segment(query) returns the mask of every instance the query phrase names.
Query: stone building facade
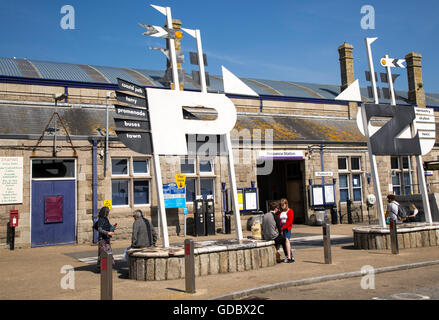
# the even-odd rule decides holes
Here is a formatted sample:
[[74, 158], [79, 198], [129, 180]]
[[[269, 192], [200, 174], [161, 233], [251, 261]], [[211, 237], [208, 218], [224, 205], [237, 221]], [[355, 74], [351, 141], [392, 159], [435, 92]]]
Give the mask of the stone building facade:
[[[19, 225], [16, 231], [16, 245], [25, 247], [51, 245], [65, 243], [91, 243], [93, 239], [93, 217], [106, 200], [112, 200], [111, 221], [119, 223], [115, 239], [130, 239], [133, 219], [130, 213], [139, 208], [158, 227], [157, 199], [152, 157], [139, 154], [128, 149], [117, 139], [113, 118], [115, 99], [106, 95], [117, 88], [115, 84], [80, 83], [56, 80], [37, 80], [3, 75], [0, 80], [0, 119], [2, 123], [0, 135], [0, 157], [23, 157], [23, 203], [0, 205], [0, 245], [6, 245], [9, 210], [19, 210]], [[267, 201], [287, 198], [295, 213], [295, 223], [314, 224], [319, 218], [310, 201], [311, 184], [334, 184], [337, 220], [347, 223], [347, 199], [351, 199], [353, 219], [357, 222], [373, 222], [377, 220], [376, 206], [367, 211], [366, 196], [374, 192], [367, 146], [356, 125], [357, 103], [334, 101], [301, 84], [291, 84], [313, 97], [303, 97], [268, 94], [255, 98], [233, 95], [229, 96], [237, 108], [238, 120], [231, 134], [234, 151], [236, 177], [238, 188], [249, 188], [253, 183], [259, 190], [259, 209], [265, 212]], [[161, 157], [162, 180], [164, 184], [175, 182], [175, 174], [187, 173], [187, 180], [195, 194], [210, 193], [214, 195], [217, 232], [223, 232], [223, 213], [222, 182], [229, 188], [228, 180], [227, 157], [217, 156], [206, 159], [199, 157], [176, 157]], [[67, 214], [72, 215], [73, 226], [64, 232], [70, 236], [52, 243], [41, 235], [49, 224], [40, 222], [48, 216], [35, 216], [42, 204], [35, 201], [48, 201], [43, 193], [48, 183], [52, 183], [50, 188], [57, 189], [59, 184], [66, 185], [71, 182], [70, 194], [73, 209], [59, 217], [58, 224], [68, 221]], [[376, 157], [383, 199], [387, 193], [418, 193], [416, 165], [416, 157]], [[421, 55], [413, 53], [406, 56], [409, 83], [408, 104], [431, 107], [439, 107], [433, 97], [427, 99], [422, 88]], [[346, 88], [354, 79], [353, 72], [352, 45], [344, 44], [339, 47], [341, 72], [341, 87]], [[184, 214], [181, 209], [166, 209], [169, 235], [183, 235]], [[107, 168], [105, 164], [105, 124], [107, 105], [109, 105], [109, 139]], [[56, 110], [66, 129], [58, 122], [57, 140], [49, 129], [54, 125], [48, 121]], [[439, 192], [437, 170], [427, 177], [430, 192]], [[193, 227], [193, 201], [188, 201], [188, 233]], [[253, 79], [246, 79], [247, 83], [259, 84], [265, 90], [274, 92], [277, 88]], [[439, 149], [436, 145], [423, 161], [438, 160]], [[53, 94], [67, 94], [67, 99], [54, 104]], [[280, 157], [266, 157], [265, 148], [277, 151]], [[143, 76], [141, 85], [152, 86], [156, 83]], [[332, 172], [332, 176], [323, 178], [315, 174], [322, 171]], [[334, 97], [340, 92], [340, 86], [330, 86]], [[242, 214], [243, 228], [250, 214]], [[206, 110], [201, 116], [210, 116]], [[265, 168], [273, 169], [262, 174]]]

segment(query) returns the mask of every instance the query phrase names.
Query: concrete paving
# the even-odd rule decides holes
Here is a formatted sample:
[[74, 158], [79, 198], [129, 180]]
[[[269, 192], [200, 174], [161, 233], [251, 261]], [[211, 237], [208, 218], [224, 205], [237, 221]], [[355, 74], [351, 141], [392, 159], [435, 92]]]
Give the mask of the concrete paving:
[[[300, 281], [313, 278], [328, 282], [328, 277], [350, 274], [357, 276], [363, 266], [369, 265], [379, 270], [386, 267], [392, 267], [397, 270], [396, 266], [421, 267], [425, 264], [439, 261], [439, 247], [402, 249], [398, 255], [393, 255], [390, 250], [353, 250], [353, 240], [349, 243], [345, 238], [353, 236], [352, 229], [360, 225], [331, 225], [331, 235], [334, 240], [344, 239], [343, 243], [333, 244], [332, 249], [332, 265], [324, 264], [323, 248], [318, 244], [323, 228], [316, 226], [295, 225], [293, 233], [293, 248], [297, 242], [295, 253], [296, 262], [291, 264], [281, 263], [275, 266], [251, 271], [196, 277], [196, 294], [185, 294], [185, 279], [148, 282], [129, 280], [127, 265], [122, 261], [117, 259], [113, 274], [113, 299], [134, 300], [144, 299], [153, 300], [172, 300], [230, 298], [243, 296], [248, 292], [252, 293], [256, 290], [268, 290], [272, 286], [281, 284], [300, 285]], [[94, 244], [61, 246], [18, 249], [11, 251], [7, 248], [0, 249], [0, 299], [72, 299], [89, 300], [100, 299], [100, 275], [97, 271], [93, 259], [97, 250]], [[121, 257], [124, 248], [129, 245], [129, 241], [115, 241], [112, 246], [116, 256]], [[233, 233], [229, 235], [219, 234], [214, 236], [193, 238], [196, 241], [231, 238], [236, 237]], [[184, 243], [184, 237], [170, 237], [170, 243]], [[311, 245], [299, 247], [307, 241], [311, 241]], [[63, 289], [69, 283], [75, 289]], [[69, 266], [74, 269], [74, 273], [68, 273]], [[250, 232], [244, 231], [244, 237], [250, 236]], [[347, 294], [345, 299], [356, 299]], [[80, 260], [88, 257], [88, 261]], [[357, 283], [360, 287], [360, 278]]]

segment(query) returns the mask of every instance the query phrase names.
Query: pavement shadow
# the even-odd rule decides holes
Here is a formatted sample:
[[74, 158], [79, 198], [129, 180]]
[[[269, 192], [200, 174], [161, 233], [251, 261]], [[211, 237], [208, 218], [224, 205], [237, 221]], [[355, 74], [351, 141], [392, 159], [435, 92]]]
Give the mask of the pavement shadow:
[[324, 262], [316, 261], [311, 261], [303, 260], [305, 261], [301, 261], [307, 263], [320, 264], [324, 264], [322, 265], [326, 264]]
[[[119, 275], [119, 279], [129, 279], [129, 269], [128, 264], [124, 261], [119, 260], [115, 260], [115, 264], [113, 266], [113, 270], [116, 270]], [[74, 268], [74, 271], [81, 271], [92, 272], [96, 274], [100, 274], [99, 266], [96, 264], [88, 264], [83, 266]]]

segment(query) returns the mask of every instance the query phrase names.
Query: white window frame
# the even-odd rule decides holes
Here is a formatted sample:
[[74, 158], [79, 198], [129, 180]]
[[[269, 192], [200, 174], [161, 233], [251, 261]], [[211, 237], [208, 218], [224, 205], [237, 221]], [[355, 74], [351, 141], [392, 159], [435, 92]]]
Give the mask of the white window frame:
[[[130, 175], [130, 158], [122, 157], [114, 157], [116, 158], [111, 158], [111, 176], [114, 177], [129, 177]], [[118, 173], [114, 174], [113, 171], [113, 160], [126, 160], [127, 162], [127, 173], [125, 174], [120, 174]]]
[[[150, 162], [150, 158], [134, 157], [111, 157], [111, 164], [113, 160], [127, 160], [127, 174], [114, 174], [111, 170], [111, 181], [118, 180], [125, 180], [128, 182], [128, 186], [127, 190], [128, 194], [128, 204], [120, 205], [116, 205], [112, 204], [112, 207], [119, 208], [142, 207], [151, 206], [151, 185]], [[139, 204], [135, 204], [134, 195], [134, 181], [138, 181], [140, 180], [144, 180], [148, 181], [149, 186], [148, 191], [148, 197], [149, 203]], [[134, 161], [146, 161], [146, 165], [147, 173], [134, 173]], [[111, 197], [113, 197], [113, 190], [111, 185]]]

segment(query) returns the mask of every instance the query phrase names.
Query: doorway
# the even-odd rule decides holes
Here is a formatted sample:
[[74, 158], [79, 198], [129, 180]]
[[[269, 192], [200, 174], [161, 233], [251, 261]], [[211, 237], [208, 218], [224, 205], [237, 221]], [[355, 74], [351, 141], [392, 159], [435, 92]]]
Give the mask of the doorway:
[[305, 214], [305, 207], [304, 203], [306, 199], [305, 191], [304, 172], [304, 160], [273, 160], [273, 171], [268, 175], [259, 175], [257, 178], [259, 193], [260, 209], [267, 213], [268, 209], [268, 203], [273, 200], [279, 200], [285, 197], [288, 201], [289, 206], [294, 212], [294, 223], [298, 224], [302, 224], [306, 223]]
[[33, 159], [31, 164], [32, 170], [31, 197], [31, 247], [48, 246], [52, 245], [71, 244], [76, 243], [76, 180], [75, 159]]

